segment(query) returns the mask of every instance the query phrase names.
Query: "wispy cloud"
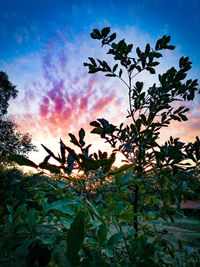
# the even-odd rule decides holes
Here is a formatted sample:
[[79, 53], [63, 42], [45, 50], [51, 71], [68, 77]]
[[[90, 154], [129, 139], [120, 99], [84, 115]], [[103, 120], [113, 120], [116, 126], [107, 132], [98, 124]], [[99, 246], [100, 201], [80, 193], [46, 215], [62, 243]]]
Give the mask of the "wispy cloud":
[[[35, 140], [42, 142], [47, 142], [67, 136], [67, 132], [76, 132], [82, 127], [87, 131], [91, 130], [89, 122], [100, 117], [104, 117], [114, 123], [118, 124], [123, 121], [126, 125], [127, 93], [126, 88], [115, 79], [106, 78], [101, 74], [89, 75], [83, 66], [83, 62], [86, 61], [88, 56], [92, 56], [104, 59], [105, 55], [93, 40], [90, 41], [84, 34], [82, 36], [70, 35], [63, 31], [58, 33], [58, 36], [52, 39], [46, 47], [43, 54], [41, 55], [40, 76], [32, 78], [27, 84], [24, 90], [24, 96], [15, 102], [16, 110], [20, 110], [16, 107], [22, 106], [26, 109], [15, 114], [15, 118], [20, 122], [21, 130], [30, 132]], [[170, 128], [165, 130], [162, 134], [162, 140], [171, 135], [176, 136], [184, 137], [190, 140], [193, 134], [197, 135], [200, 131], [199, 124], [199, 119], [196, 112], [200, 107], [196, 105], [191, 105], [190, 122], [178, 123], [173, 123]], [[140, 33], [135, 27], [126, 27], [123, 31], [119, 29], [113, 29], [118, 32], [120, 37], [128, 36], [127, 40], [130, 44], [136, 40], [135, 46], [144, 46], [148, 42], [153, 44], [155, 40], [148, 35]], [[163, 72], [169, 67], [174, 65], [178, 59], [179, 54], [173, 54], [170, 57], [167, 53], [167, 60], [163, 61], [161, 67], [157, 68], [158, 72]], [[156, 80], [155, 76], [145, 73], [137, 78], [143, 80], [146, 87], [151, 86]], [[95, 141], [96, 137], [90, 138]]]
[[[16, 119], [20, 119], [21, 129], [28, 131], [33, 135], [33, 138], [37, 138], [38, 132], [44, 136], [48, 135], [57, 138], [61, 137], [70, 131], [76, 131], [78, 127], [89, 128], [89, 122], [106, 113], [109, 114], [108, 109], [112, 106], [113, 111], [119, 112], [119, 97], [116, 96], [116, 91], [110, 85], [110, 80], [100, 75], [89, 75], [83, 65], [83, 56], [87, 57], [87, 51], [79, 47], [80, 42], [75, 44], [69, 43], [64, 44], [60, 38], [51, 41], [41, 57], [41, 63], [42, 81], [31, 81], [20, 102], [15, 101], [17, 105], [22, 104], [26, 107], [26, 112], [16, 115]], [[116, 117], [113, 113], [108, 117]], [[31, 108], [35, 102], [35, 109]], [[59, 45], [61, 41], [62, 46]]]

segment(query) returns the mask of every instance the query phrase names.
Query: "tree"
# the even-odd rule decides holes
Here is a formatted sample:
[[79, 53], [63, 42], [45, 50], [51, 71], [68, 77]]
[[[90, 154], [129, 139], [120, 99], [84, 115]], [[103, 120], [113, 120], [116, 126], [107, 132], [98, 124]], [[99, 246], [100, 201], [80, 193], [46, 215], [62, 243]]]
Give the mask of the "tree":
[[[142, 52], [138, 46], [136, 49], [136, 58], [130, 56], [133, 48], [133, 44], [127, 44], [123, 39], [115, 44], [116, 34], [110, 34], [110, 27], [100, 30], [94, 29], [90, 37], [101, 41], [102, 46], [108, 46], [109, 49], [107, 53], [113, 56], [114, 60], [118, 61], [121, 66], [116, 64], [112, 67], [105, 61], [93, 58], [89, 58], [90, 62], [83, 64], [89, 68], [89, 73], [104, 72], [106, 76], [119, 78], [128, 88], [129, 104], [129, 112], [127, 118], [132, 118], [132, 123], [124, 127], [123, 122], [119, 127], [110, 125], [108, 121], [99, 120], [89, 123], [95, 127], [92, 132], [98, 134], [110, 144], [114, 151], [119, 151], [127, 158], [127, 162], [134, 164], [133, 170], [133, 175], [130, 179], [130, 188], [133, 201], [134, 227], [137, 237], [138, 229], [138, 213], [147, 200], [141, 195], [149, 195], [155, 191], [159, 193], [159, 198], [163, 204], [161, 211], [165, 211], [164, 215], [169, 215], [170, 211], [169, 202], [172, 204], [180, 202], [184, 198], [182, 173], [191, 165], [183, 161], [191, 159], [196, 163], [200, 160], [200, 142], [198, 136], [195, 144], [186, 144], [172, 137], [161, 146], [158, 142], [160, 131], [163, 127], [168, 127], [171, 122], [175, 120], [180, 122], [188, 120], [185, 114], [190, 110], [182, 105], [177, 108], [174, 107], [174, 103], [182, 101], [192, 101], [197, 91], [198, 81], [190, 79], [186, 80], [187, 73], [191, 68], [191, 63], [188, 57], [181, 57], [179, 61], [179, 69], [177, 70], [173, 67], [168, 70], [163, 74], [158, 74], [159, 85], [154, 84], [146, 90], [142, 81], [133, 83], [133, 78], [142, 72], [146, 71], [153, 75], [156, 74], [156, 66], [160, 64], [158, 60], [162, 56], [161, 51], [166, 49], [173, 50], [175, 47], [169, 44], [170, 40], [170, 36], [164, 36], [158, 40], [154, 49], [148, 43]], [[124, 80], [127, 74], [128, 81]]]
[[[60, 153], [57, 157], [49, 148], [42, 146], [48, 154], [44, 161], [37, 165], [28, 159], [14, 155], [12, 159], [18, 163], [50, 171], [52, 175], [59, 174], [66, 179], [69, 192], [78, 192], [84, 202], [83, 212], [88, 216], [84, 223], [78, 223], [75, 216], [72, 225], [76, 224], [79, 230], [81, 224], [87, 238], [86, 243], [83, 238], [74, 251], [78, 265], [79, 257], [78, 250], [82, 246], [82, 263], [96, 265], [100, 262], [102, 266], [118, 265], [123, 266], [147, 266], [176, 266], [175, 259], [176, 249], [169, 245], [165, 237], [165, 231], [158, 231], [153, 222], [158, 218], [174, 220], [172, 215], [181, 215], [180, 208], [180, 202], [194, 193], [191, 183], [198, 182], [194, 177], [190, 177], [191, 171], [197, 166], [190, 166], [189, 159], [198, 165], [200, 158], [200, 141], [197, 136], [194, 143], [183, 143], [177, 138], [172, 137], [163, 144], [158, 143], [161, 129], [169, 126], [172, 121], [186, 121], [189, 109], [182, 105], [178, 105], [180, 101], [192, 101], [198, 90], [198, 80], [186, 79], [188, 71], [192, 68], [188, 57], [180, 57], [178, 70], [173, 67], [162, 74], [158, 74], [159, 85], [154, 83], [150, 88], [145, 88], [144, 83], [139, 81], [133, 82], [134, 78], [142, 72], [146, 71], [153, 75], [156, 74], [156, 66], [160, 65], [159, 60], [162, 55], [162, 50], [168, 49], [172, 51], [175, 47], [170, 44], [170, 36], [164, 36], [157, 41], [154, 48], [147, 44], [144, 51], [136, 47], [136, 57], [133, 56], [133, 45], [126, 43], [124, 39], [116, 43], [116, 33], [110, 34], [110, 28], [106, 27], [100, 30], [94, 29], [90, 37], [101, 41], [101, 45], [108, 47], [108, 54], [112, 55], [117, 63], [112, 67], [106, 61], [89, 57], [89, 62], [83, 65], [89, 68], [89, 73], [103, 72], [107, 77], [117, 78], [123, 82], [128, 89], [129, 107], [127, 118], [131, 118], [131, 123], [125, 126], [126, 120], [118, 126], [112, 124], [103, 118], [99, 118], [89, 124], [94, 127], [91, 132], [98, 135], [112, 146], [113, 150], [110, 156], [105, 152], [89, 153], [90, 144], [86, 145], [84, 140], [85, 132], [82, 128], [77, 136], [68, 133], [72, 143], [79, 149], [80, 153], [67, 146], [60, 139]], [[126, 159], [126, 164], [117, 169], [112, 167], [116, 153], [122, 153]], [[51, 157], [58, 161], [59, 166], [47, 163]], [[73, 170], [81, 171], [81, 174], [72, 175]], [[167, 260], [166, 254], [172, 257], [172, 264]], [[183, 244], [179, 241], [179, 249], [183, 252]], [[177, 204], [177, 209], [172, 208], [172, 204]], [[70, 230], [70, 239], [72, 230]]]
[[15, 86], [10, 82], [6, 73], [1, 71], [0, 74], [0, 161], [4, 163], [7, 162], [7, 156], [10, 154], [18, 154], [27, 155], [29, 151], [36, 150], [36, 148], [31, 142], [31, 138], [29, 134], [28, 133], [24, 134], [23, 134], [19, 132], [17, 124], [13, 121], [6, 117], [7, 111], [9, 104], [9, 100], [16, 97], [18, 92]]
[[15, 98], [17, 95], [18, 91], [16, 90], [16, 86], [12, 85], [12, 84], [9, 80], [7, 74], [4, 72], [0, 71], [0, 118], [3, 114], [4, 116], [7, 112], [8, 106], [9, 106], [8, 102], [10, 99], [11, 98]]

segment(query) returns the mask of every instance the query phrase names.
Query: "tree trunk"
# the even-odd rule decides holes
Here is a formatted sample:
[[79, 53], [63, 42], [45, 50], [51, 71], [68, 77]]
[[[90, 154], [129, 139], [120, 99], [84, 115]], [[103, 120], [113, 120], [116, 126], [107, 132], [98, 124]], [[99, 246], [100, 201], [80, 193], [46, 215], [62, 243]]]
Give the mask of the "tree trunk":
[[[134, 210], [133, 208], [134, 214], [137, 213], [138, 211], [138, 196], [139, 196], [138, 194], [139, 188], [137, 184], [135, 189], [134, 196], [135, 194], [134, 199]], [[136, 216], [134, 215], [134, 221], [135, 237], [139, 236], [138, 235], [138, 218], [137, 214]]]

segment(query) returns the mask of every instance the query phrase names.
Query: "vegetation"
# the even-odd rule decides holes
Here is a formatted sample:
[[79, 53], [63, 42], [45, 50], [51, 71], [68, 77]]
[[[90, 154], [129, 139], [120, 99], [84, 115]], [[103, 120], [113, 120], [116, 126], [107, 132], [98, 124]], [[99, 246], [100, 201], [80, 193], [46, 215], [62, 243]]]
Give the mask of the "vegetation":
[[17, 124], [13, 121], [6, 117], [7, 112], [9, 104], [9, 100], [16, 97], [18, 92], [15, 86], [10, 82], [8, 77], [6, 73], [1, 71], [0, 72], [0, 164], [4, 165], [10, 162], [7, 160], [7, 156], [11, 154], [18, 154], [27, 155], [29, 151], [36, 150], [36, 148], [31, 142], [31, 138], [29, 134], [23, 134], [19, 132]]
[[[70, 132], [69, 136], [76, 149], [66, 146], [60, 139], [60, 155], [55, 156], [49, 148], [43, 146], [49, 155], [39, 165], [20, 155], [11, 155], [8, 159], [13, 160], [19, 164], [33, 167], [39, 170], [38, 177], [45, 171], [50, 171], [52, 178], [46, 181], [47, 186], [41, 185], [30, 187], [35, 196], [23, 200], [13, 207], [13, 204], [8, 205], [1, 222], [0, 242], [5, 245], [1, 251], [2, 267], [8, 263], [31, 266], [166, 266], [200, 266], [199, 246], [189, 250], [181, 239], [175, 244], [169, 240], [168, 230], [159, 224], [183, 216], [180, 209], [180, 201], [193, 197], [199, 188], [198, 171], [198, 166], [200, 158], [200, 141], [197, 136], [194, 143], [185, 144], [178, 139], [172, 137], [163, 144], [158, 143], [161, 128], [169, 126], [172, 121], [186, 121], [189, 109], [178, 103], [182, 101], [192, 101], [198, 91], [198, 80], [185, 79], [192, 64], [187, 57], [180, 57], [178, 71], [173, 66], [163, 74], [158, 74], [159, 85], [154, 84], [146, 89], [142, 81], [133, 83], [133, 79], [142, 72], [146, 71], [154, 75], [163, 50], [176, 48], [171, 45], [169, 36], [164, 36], [158, 40], [154, 49], [147, 44], [144, 51], [136, 47], [136, 56], [133, 58], [133, 44], [127, 44], [124, 39], [115, 44], [116, 34], [110, 34], [110, 28], [105, 28], [100, 31], [96, 29], [92, 32], [91, 37], [100, 41], [102, 46], [108, 46], [108, 54], [112, 55], [116, 64], [112, 67], [105, 61], [89, 57], [89, 63], [84, 63], [90, 73], [103, 72], [108, 77], [120, 79], [128, 89], [129, 105], [129, 111], [127, 117], [132, 120], [128, 126], [122, 123], [117, 127], [102, 117], [90, 123], [93, 128], [92, 133], [97, 134], [112, 146], [113, 150], [110, 156], [105, 152], [89, 153], [90, 144], [86, 145], [84, 140], [85, 134], [84, 128], [80, 130], [77, 137]], [[126, 162], [121, 168], [112, 168], [116, 153], [121, 153], [126, 157]], [[51, 157], [60, 164], [54, 165], [48, 162]], [[177, 204], [177, 209], [172, 208], [171, 204]], [[193, 161], [195, 165], [191, 166], [188, 161]]]

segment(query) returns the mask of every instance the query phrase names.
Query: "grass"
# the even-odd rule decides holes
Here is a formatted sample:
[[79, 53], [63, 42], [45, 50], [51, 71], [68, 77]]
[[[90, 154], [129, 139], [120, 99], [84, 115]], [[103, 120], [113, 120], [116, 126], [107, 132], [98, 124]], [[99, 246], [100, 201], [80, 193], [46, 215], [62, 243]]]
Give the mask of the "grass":
[[165, 221], [160, 219], [154, 222], [156, 225], [158, 230], [167, 230], [168, 232], [166, 236], [167, 240], [171, 243], [176, 247], [178, 247], [178, 239], [181, 239], [185, 248], [191, 248], [200, 250], [200, 220], [196, 218], [184, 217], [182, 218], [174, 218], [174, 223], [169, 220]]

